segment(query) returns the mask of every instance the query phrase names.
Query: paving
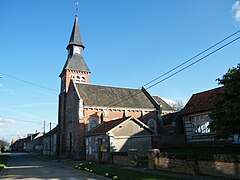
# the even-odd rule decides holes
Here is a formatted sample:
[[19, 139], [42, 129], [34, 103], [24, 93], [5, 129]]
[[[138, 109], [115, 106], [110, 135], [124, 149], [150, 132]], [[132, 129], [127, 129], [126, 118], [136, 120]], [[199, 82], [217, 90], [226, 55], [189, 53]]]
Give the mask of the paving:
[[[180, 173], [175, 173], [166, 171], [156, 170], [151, 170], [145, 167], [126, 167], [115, 165], [110, 164], [106, 166], [113, 167], [119, 167], [128, 169], [134, 171], [138, 172], [142, 172], [150, 174], [162, 176], [166, 176], [171, 177], [169, 178], [170, 180], [172, 176], [174, 178], [176, 178], [190, 180], [226, 180], [227, 178], [216, 177], [212, 176], [202, 175], [191, 175]], [[76, 166], [77, 165], [82, 162], [76, 160], [70, 159], [65, 159], [61, 160], [56, 160], [67, 166], [72, 167]]]
[[[80, 161], [69, 158], [65, 159], [47, 158], [42, 156], [25, 153], [14, 153], [10, 155], [10, 159], [7, 166], [3, 171], [0, 179], [12, 180], [16, 179], [39, 180], [97, 180], [110, 180], [108, 178], [90, 173], [83, 171], [74, 169], [75, 166], [81, 163]], [[212, 177], [214, 176], [192, 175], [175, 173], [164, 171], [154, 170], [150, 170], [145, 167], [139, 167], [135, 168], [131, 167], [123, 167], [129, 169], [133, 171], [140, 172], [162, 176], [166, 176], [176, 178], [182, 179], [205, 180], [216, 180], [225, 179], [227, 178]], [[109, 166], [120, 167], [115, 165], [107, 165]]]
[[106, 180], [107, 178], [93, 174], [82, 171], [76, 170], [75, 171], [74, 167], [65, 165], [61, 163], [59, 163], [45, 159], [39, 158], [30, 154], [26, 153], [14, 153], [10, 155], [10, 159], [7, 166], [3, 171], [1, 176], [0, 179], [9, 180], [13, 180], [18, 179], [25, 180], [97, 180]]

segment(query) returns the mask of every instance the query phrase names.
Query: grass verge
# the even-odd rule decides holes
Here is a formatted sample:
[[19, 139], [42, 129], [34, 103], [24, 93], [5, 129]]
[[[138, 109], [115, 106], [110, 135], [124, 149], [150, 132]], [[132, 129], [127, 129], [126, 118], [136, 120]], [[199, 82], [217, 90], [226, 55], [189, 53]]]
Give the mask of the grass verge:
[[131, 179], [138, 180], [165, 180], [174, 179], [178, 179], [180, 178], [175, 178], [162, 175], [148, 174], [150, 173], [144, 172], [139, 172], [121, 167], [114, 167], [106, 165], [91, 163], [90, 161], [89, 163], [85, 162], [86, 163], [80, 163], [79, 165], [75, 166], [76, 169], [81, 170], [83, 170], [92, 173], [107, 177], [112, 179], [123, 180], [133, 180]]
[[0, 154], [0, 171], [5, 167], [9, 158], [9, 155], [5, 154]]

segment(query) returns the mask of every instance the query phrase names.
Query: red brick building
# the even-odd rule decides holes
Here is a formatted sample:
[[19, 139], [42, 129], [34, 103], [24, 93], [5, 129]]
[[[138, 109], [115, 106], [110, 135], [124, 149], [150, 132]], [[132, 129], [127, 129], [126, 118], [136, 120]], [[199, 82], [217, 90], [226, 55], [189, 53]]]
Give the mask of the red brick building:
[[161, 99], [155, 97], [153, 98], [144, 88], [140, 89], [134, 89], [115, 87], [103, 86], [90, 84], [90, 75], [91, 73], [82, 55], [83, 51], [85, 47], [82, 42], [79, 29], [78, 20], [78, 16], [76, 16], [69, 43], [67, 46], [68, 54], [67, 60], [59, 77], [61, 78], [61, 90], [59, 96], [59, 116], [58, 123], [59, 127], [58, 134], [58, 154], [61, 156], [66, 155], [70, 155], [76, 158], [84, 158], [86, 153], [85, 142], [85, 136], [89, 130], [95, 127], [100, 123], [110, 121], [114, 119], [130, 116], [137, 118], [146, 124], [158, 134], [162, 111], [163, 112], [167, 113], [175, 111], [170, 106], [165, 103], [161, 103]]

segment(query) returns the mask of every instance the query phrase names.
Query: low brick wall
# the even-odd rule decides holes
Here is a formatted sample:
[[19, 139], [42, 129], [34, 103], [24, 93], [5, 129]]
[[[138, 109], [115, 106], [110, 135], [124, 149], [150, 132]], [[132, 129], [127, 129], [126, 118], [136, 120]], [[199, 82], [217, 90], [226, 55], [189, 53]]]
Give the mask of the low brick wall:
[[228, 177], [240, 179], [240, 163], [238, 162], [221, 162], [213, 161], [215, 162], [207, 161], [199, 161], [198, 164], [199, 170], [199, 174], [213, 175], [216, 176]]
[[233, 178], [240, 179], [240, 156], [222, 155], [215, 155], [210, 159], [206, 160], [199, 158], [201, 159], [195, 159], [192, 157], [187, 157], [181, 158], [179, 157], [175, 154], [164, 154], [160, 153], [159, 149], [151, 149], [150, 151], [149, 149], [148, 160], [148, 167], [151, 169], [156, 169], [163, 170], [180, 173], [195, 174], [211, 175], [215, 176]]
[[128, 166], [128, 153], [126, 152], [120, 152], [116, 153], [112, 153], [112, 156], [113, 162], [111, 163], [125, 166]]
[[112, 153], [112, 163], [115, 164], [127, 166], [137, 166], [138, 164], [138, 150], [136, 149], [129, 149], [128, 152], [118, 152]]

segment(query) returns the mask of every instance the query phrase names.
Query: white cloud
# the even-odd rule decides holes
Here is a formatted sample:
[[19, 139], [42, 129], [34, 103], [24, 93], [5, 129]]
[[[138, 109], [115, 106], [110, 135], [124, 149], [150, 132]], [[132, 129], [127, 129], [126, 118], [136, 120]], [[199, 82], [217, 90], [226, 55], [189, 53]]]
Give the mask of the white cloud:
[[0, 91], [3, 92], [8, 93], [6, 94], [14, 95], [15, 94], [13, 90], [8, 88], [5, 88], [3, 84], [0, 84]]
[[232, 10], [234, 13], [234, 17], [235, 21], [240, 22], [240, 1], [236, 1], [232, 6]]
[[6, 127], [10, 126], [10, 125], [15, 123], [16, 121], [17, 120], [6, 118], [1, 118], [0, 116], [0, 127]]
[[11, 107], [16, 108], [26, 108], [37, 107], [41, 107], [44, 106], [42, 107], [51, 106], [55, 106], [58, 104], [55, 102], [47, 102], [45, 103], [33, 103], [29, 104], [15, 105]]
[[232, 6], [232, 10], [240, 10], [240, 2], [238, 1], [236, 1]]

